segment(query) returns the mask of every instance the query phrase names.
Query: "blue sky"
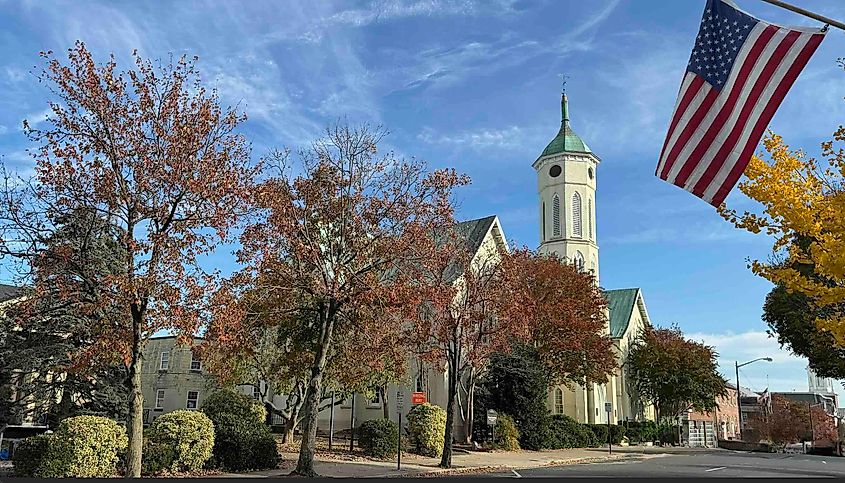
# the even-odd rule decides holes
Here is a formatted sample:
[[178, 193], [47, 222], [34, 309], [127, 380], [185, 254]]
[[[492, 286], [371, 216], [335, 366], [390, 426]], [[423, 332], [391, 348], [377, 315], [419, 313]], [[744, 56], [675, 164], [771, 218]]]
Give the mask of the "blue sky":
[[[43, 120], [48, 96], [31, 74], [40, 50], [64, 51], [80, 38], [102, 59], [112, 52], [124, 66], [133, 48], [152, 58], [185, 53], [200, 56], [199, 66], [208, 85], [216, 86], [226, 104], [239, 103], [250, 117], [244, 128], [258, 157], [271, 147], [299, 146], [319, 135], [323, 126], [339, 118], [383, 124], [392, 132], [386, 143], [399, 154], [425, 159], [433, 167], [454, 166], [472, 176], [473, 184], [459, 193], [461, 219], [497, 214], [509, 239], [534, 247], [538, 242], [535, 174], [530, 165], [559, 129], [559, 73], [571, 76], [567, 85], [573, 127], [603, 160], [598, 170], [597, 221], [602, 285], [607, 288], [642, 287], [652, 320], [659, 325], [678, 323], [687, 334], [717, 346], [725, 374], [733, 379], [733, 361], [771, 355], [776, 361], [743, 368], [743, 384], [755, 389], [806, 390], [805, 362], [790, 356], [766, 336], [760, 308], [770, 285], [747, 271], [746, 258], [766, 258], [771, 241], [733, 229], [707, 204], [652, 175], [705, 0], [666, 1], [648, 0], [607, 1], [507, 0], [332, 2], [45, 2], [0, 0], [0, 151], [7, 166], [25, 171], [31, 166], [21, 130], [22, 119]], [[843, 50], [843, 32], [831, 31], [785, 100], [770, 127], [812, 154], [842, 120], [845, 112], [845, 75], [835, 62]], [[812, 21], [756, 0], [737, 0], [741, 8], [763, 19], [789, 25], [815, 25]], [[802, 5], [834, 18], [845, 19], [845, 4], [836, 0], [807, 0]], [[754, 204], [736, 192], [727, 201], [738, 209], [753, 208]], [[223, 249], [212, 261], [227, 271], [232, 265]]]

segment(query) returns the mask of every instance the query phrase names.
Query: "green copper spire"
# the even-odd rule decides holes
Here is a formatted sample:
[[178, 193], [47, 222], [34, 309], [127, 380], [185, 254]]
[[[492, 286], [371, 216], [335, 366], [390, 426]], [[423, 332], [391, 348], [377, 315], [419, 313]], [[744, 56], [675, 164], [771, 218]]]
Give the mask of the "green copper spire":
[[568, 98], [564, 92], [561, 99], [561, 111], [562, 117], [560, 130], [556, 136], [547, 146], [544, 150], [540, 157], [565, 152], [571, 152], [592, 153], [589, 148], [571, 128], [569, 120]]

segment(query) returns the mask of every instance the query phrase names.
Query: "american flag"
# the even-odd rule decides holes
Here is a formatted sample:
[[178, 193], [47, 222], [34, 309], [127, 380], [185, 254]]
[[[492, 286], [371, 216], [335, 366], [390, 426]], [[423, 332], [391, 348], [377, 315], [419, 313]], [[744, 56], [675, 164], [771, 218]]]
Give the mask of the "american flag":
[[714, 206], [720, 206], [745, 169], [764, 131], [787, 92], [824, 37], [826, 29], [785, 28], [755, 18], [739, 9], [728, 0], [707, 0], [699, 32], [680, 89], [674, 111], [655, 174], [660, 178], [692, 193]]

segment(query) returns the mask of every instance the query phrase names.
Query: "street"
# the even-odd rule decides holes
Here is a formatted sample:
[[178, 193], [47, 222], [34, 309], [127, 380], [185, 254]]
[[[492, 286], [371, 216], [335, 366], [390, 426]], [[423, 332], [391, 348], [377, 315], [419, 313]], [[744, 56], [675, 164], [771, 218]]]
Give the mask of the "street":
[[845, 458], [796, 454], [773, 454], [720, 451], [680, 454], [657, 454], [604, 463], [580, 464], [566, 466], [537, 468], [497, 473], [484, 476], [515, 477], [718, 477], [722, 478], [761, 477], [845, 477]]

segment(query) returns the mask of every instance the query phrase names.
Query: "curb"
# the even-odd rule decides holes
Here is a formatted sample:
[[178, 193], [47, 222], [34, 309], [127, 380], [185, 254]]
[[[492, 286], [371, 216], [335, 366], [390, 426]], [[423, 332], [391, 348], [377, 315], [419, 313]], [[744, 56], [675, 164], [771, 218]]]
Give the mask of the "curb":
[[567, 466], [581, 464], [588, 464], [607, 461], [626, 459], [641, 456], [639, 455], [632, 456], [622, 455], [574, 458], [574, 459], [553, 461], [534, 466], [522, 466], [504, 465], [484, 466], [465, 468], [456, 468], [428, 471], [405, 476], [408, 477], [415, 477], [426, 478], [444, 476], [450, 476], [466, 474], [481, 474], [501, 471], [520, 470], [549, 467]]

